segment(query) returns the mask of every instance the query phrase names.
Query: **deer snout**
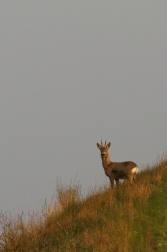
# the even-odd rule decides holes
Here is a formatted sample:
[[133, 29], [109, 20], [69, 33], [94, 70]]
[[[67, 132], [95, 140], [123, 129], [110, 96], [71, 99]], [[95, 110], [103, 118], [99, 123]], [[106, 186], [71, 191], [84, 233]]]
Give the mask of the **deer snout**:
[[105, 153], [101, 153], [101, 157], [104, 158], [105, 157]]

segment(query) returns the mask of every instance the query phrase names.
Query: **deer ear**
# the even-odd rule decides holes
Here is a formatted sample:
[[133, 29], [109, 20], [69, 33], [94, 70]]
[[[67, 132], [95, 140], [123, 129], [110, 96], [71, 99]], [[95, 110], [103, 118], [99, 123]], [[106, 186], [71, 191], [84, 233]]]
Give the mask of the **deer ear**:
[[97, 143], [97, 148], [99, 148], [100, 150], [101, 146], [101, 145]]
[[109, 149], [111, 145], [110, 141], [107, 145], [107, 146]]

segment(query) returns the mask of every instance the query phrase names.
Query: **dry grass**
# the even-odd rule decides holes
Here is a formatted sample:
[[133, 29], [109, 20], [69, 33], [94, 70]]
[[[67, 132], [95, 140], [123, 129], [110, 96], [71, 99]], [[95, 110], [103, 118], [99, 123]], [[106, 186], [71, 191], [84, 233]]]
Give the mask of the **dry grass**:
[[37, 251], [44, 252], [49, 251], [58, 252], [70, 251], [107, 252], [105, 251], [120, 252], [167, 251], [167, 245], [165, 242], [167, 235], [166, 229], [167, 225], [167, 209], [165, 213], [165, 207], [167, 207], [166, 185], [167, 181], [167, 161], [164, 159], [153, 167], [145, 170], [140, 173], [137, 178], [137, 183], [132, 187], [126, 182], [122, 183], [119, 187], [112, 190], [108, 188], [102, 188], [93, 192], [86, 198], [81, 198], [81, 189], [79, 185], [64, 186], [59, 182], [57, 186], [57, 195], [51, 199], [50, 205], [45, 202], [40, 215], [34, 214], [30, 215], [27, 223], [24, 219], [24, 215], [19, 215], [13, 218], [11, 214], [5, 214], [1, 213], [0, 220], [2, 233], [0, 237], [0, 252], [5, 252], [9, 251], [14, 252], [33, 252]]

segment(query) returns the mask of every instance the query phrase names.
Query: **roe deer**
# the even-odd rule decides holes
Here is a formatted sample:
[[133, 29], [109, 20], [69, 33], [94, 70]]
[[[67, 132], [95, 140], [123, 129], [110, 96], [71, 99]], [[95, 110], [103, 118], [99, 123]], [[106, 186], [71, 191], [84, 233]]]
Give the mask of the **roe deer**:
[[104, 169], [106, 176], [108, 176], [110, 180], [111, 185], [112, 189], [114, 185], [114, 179], [116, 182], [117, 187], [119, 184], [119, 179], [127, 179], [132, 185], [134, 181], [135, 181], [137, 172], [138, 172], [138, 165], [131, 161], [119, 162], [113, 162], [111, 161], [108, 153], [108, 148], [109, 150], [111, 143], [110, 145], [110, 141], [107, 145], [105, 140], [105, 145], [102, 144], [102, 140], [101, 143], [101, 145], [97, 143], [97, 147], [99, 148], [101, 153], [102, 165]]

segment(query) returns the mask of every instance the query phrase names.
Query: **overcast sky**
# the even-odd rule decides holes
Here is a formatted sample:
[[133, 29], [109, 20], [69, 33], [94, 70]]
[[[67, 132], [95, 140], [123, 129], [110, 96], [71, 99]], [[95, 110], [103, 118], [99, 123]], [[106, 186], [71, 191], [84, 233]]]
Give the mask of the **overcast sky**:
[[0, 150], [0, 211], [13, 210], [34, 211], [44, 203], [45, 199], [49, 201], [55, 192], [57, 179], [61, 179], [65, 185], [69, 185], [71, 180], [78, 180], [84, 193], [91, 187], [109, 182], [104, 173], [101, 162], [100, 153], [95, 144], [103, 139], [111, 142], [110, 157], [112, 161], [120, 161], [133, 160], [141, 168], [153, 163], [167, 151], [167, 1], [147, 0], [129, 1], [69, 0], [46, 1], [40, 0], [0, 0], [0, 7]]

